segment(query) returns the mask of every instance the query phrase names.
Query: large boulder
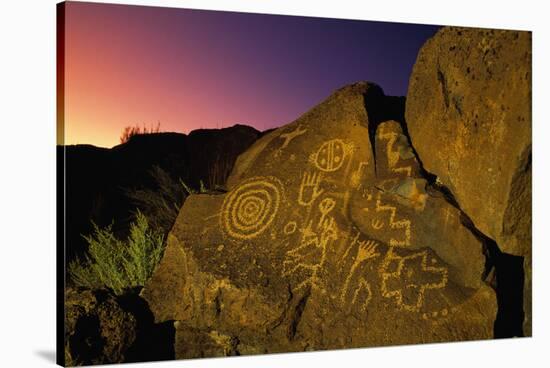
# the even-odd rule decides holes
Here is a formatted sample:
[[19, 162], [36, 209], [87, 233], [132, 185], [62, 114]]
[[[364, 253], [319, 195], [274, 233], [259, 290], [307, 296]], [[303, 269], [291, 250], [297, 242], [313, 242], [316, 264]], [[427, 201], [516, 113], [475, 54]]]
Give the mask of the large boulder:
[[448, 27], [441, 30], [422, 47], [411, 75], [406, 105], [406, 118], [411, 140], [426, 170], [437, 176], [437, 180], [452, 192], [461, 209], [466, 213], [481, 232], [495, 241], [502, 252], [525, 258], [524, 312], [527, 316], [523, 334], [530, 335], [531, 261], [531, 145], [532, 140], [531, 111], [531, 32]]
[[425, 169], [437, 176], [441, 183], [449, 188], [462, 208], [471, 218], [479, 230], [496, 241], [501, 249], [508, 253], [522, 256], [530, 252], [531, 219], [531, 33], [527, 32], [460, 28], [443, 28], [421, 48], [411, 76], [406, 105], [406, 119], [411, 140], [423, 163]]
[[362, 82], [341, 89], [295, 121], [265, 135], [239, 157], [227, 183], [228, 193], [192, 195], [186, 201], [169, 236], [163, 259], [141, 294], [147, 301], [157, 322], [176, 320], [176, 358], [313, 350], [492, 338], [497, 307], [495, 292], [484, 283], [485, 247], [461, 220], [462, 212], [442, 193], [428, 183], [399, 121], [399, 99], [386, 97], [378, 86]]

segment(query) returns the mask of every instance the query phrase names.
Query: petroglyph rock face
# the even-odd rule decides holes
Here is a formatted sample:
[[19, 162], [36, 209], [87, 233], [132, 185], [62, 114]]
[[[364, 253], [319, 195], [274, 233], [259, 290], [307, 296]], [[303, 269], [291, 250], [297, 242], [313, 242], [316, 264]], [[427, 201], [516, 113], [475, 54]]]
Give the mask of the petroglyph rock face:
[[422, 47], [411, 75], [406, 107], [406, 118], [412, 142], [427, 170], [435, 175], [453, 193], [461, 207], [481, 232], [495, 240], [501, 251], [525, 258], [525, 286], [524, 290], [526, 321], [523, 334], [530, 335], [531, 261], [531, 134], [531, 32], [446, 27], [440, 31]]
[[182, 346], [175, 349], [179, 357], [296, 351], [491, 338], [496, 311], [495, 292], [482, 282], [485, 261], [481, 244], [460, 221], [460, 211], [447, 202], [445, 197], [427, 184], [414, 153], [398, 122], [374, 120], [388, 115], [368, 108], [369, 99], [385, 101], [380, 87], [364, 82], [340, 89], [325, 101], [295, 121], [264, 136], [239, 158], [228, 182], [228, 192], [220, 195], [195, 195], [188, 198], [170, 234], [164, 258], [142, 294], [147, 300], [157, 321], [178, 320], [176, 345], [188, 341], [208, 341], [207, 350]]

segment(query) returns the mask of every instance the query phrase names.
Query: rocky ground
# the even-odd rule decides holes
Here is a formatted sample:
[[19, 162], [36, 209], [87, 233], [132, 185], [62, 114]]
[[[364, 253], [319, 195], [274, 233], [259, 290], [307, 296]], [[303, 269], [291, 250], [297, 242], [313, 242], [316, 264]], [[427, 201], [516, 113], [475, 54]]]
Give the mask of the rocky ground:
[[[163, 258], [144, 288], [123, 299], [106, 291], [72, 290], [66, 293], [66, 358], [73, 364], [219, 356], [469, 340], [531, 335], [531, 33], [445, 27], [422, 47], [412, 73], [407, 98], [386, 96], [380, 86], [370, 82], [359, 82], [340, 89], [298, 119], [264, 135], [239, 156], [221, 194], [194, 194], [187, 198], [169, 234]], [[158, 336], [155, 348], [145, 355], [147, 336]]]

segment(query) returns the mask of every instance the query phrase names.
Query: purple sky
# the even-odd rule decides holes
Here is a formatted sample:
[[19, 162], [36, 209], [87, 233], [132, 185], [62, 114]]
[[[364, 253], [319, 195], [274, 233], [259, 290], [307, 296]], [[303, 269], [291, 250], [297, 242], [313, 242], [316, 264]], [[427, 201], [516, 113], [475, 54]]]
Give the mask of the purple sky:
[[66, 144], [87, 143], [108, 147], [116, 144], [124, 126], [136, 124], [156, 125], [160, 120], [162, 130], [184, 132], [199, 128], [231, 126], [236, 123], [245, 123], [262, 130], [288, 123], [318, 103], [339, 87], [361, 80], [377, 82], [388, 95], [405, 95], [411, 70], [420, 46], [438, 30], [437, 26], [224, 12], [189, 10], [182, 9], [69, 2], [66, 8], [66, 37], [65, 140]]

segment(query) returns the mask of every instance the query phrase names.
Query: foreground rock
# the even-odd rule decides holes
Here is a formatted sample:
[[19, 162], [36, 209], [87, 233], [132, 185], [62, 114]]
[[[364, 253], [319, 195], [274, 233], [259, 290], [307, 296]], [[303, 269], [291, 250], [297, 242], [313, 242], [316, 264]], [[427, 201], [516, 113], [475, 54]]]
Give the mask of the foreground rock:
[[129, 290], [126, 294], [118, 296], [107, 290], [93, 290], [69, 287], [65, 291], [65, 362], [64, 366], [72, 366], [166, 360], [174, 359], [174, 334], [175, 330], [172, 322], [154, 324], [154, 318], [146, 302], [138, 296], [139, 289]]
[[136, 338], [136, 320], [132, 314], [123, 310], [114, 296], [105, 291], [94, 291], [82, 289], [67, 289], [65, 303], [65, 365], [70, 366], [115, 363], [125, 362], [125, 354]]
[[176, 358], [298, 351], [491, 338], [496, 314], [495, 292], [483, 282], [485, 258], [483, 244], [462, 224], [460, 211], [447, 201], [446, 197], [428, 184], [399, 122], [399, 100], [385, 97], [381, 89], [373, 84], [359, 83], [341, 89], [297, 120], [264, 136], [239, 157], [228, 181], [228, 193], [219, 195], [193, 195], [187, 199], [169, 236], [163, 259], [141, 294], [147, 301], [157, 322], [176, 320]]
[[531, 272], [531, 96], [531, 32], [524, 32], [458, 28], [444, 28], [425, 44], [419, 54], [410, 81], [406, 107], [406, 117], [411, 140], [426, 169], [437, 176], [438, 180], [453, 193], [460, 206], [481, 232], [495, 240], [501, 251], [525, 258], [524, 310], [526, 319], [523, 333], [530, 336]]

